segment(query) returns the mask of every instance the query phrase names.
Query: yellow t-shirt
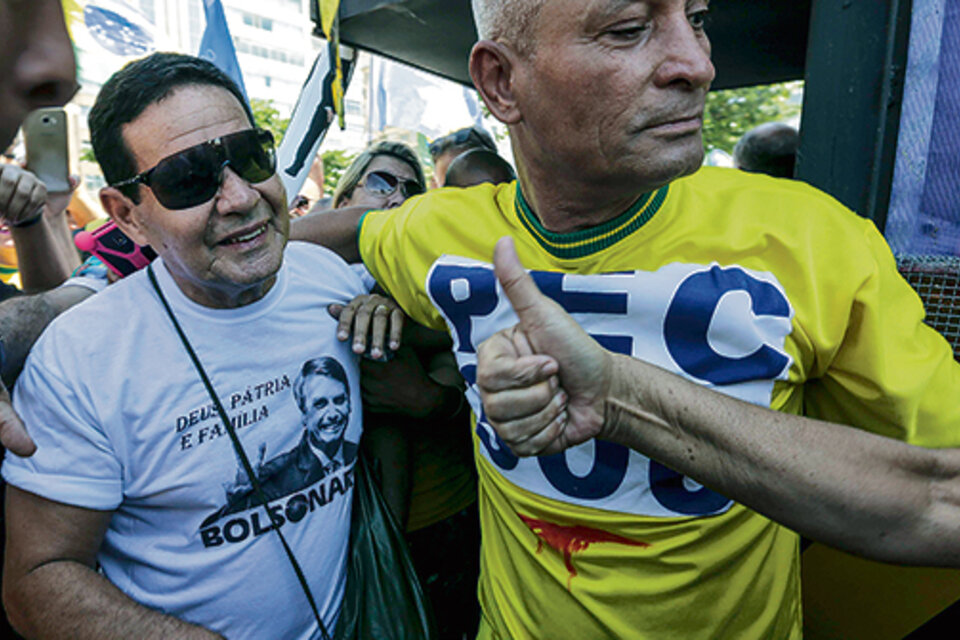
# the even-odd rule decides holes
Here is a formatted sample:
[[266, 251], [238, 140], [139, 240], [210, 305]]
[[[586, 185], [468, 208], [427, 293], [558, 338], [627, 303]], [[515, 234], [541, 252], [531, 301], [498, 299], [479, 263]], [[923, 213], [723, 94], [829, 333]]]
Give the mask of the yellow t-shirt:
[[707, 168], [644, 196], [620, 217], [594, 228], [569, 234], [551, 234], [538, 224], [515, 184], [434, 191], [390, 212], [369, 212], [360, 223], [360, 250], [366, 266], [417, 322], [449, 331], [475, 416], [474, 446], [479, 476], [480, 513], [483, 535], [479, 595], [488, 629], [499, 638], [794, 638], [801, 633], [797, 535], [632, 450], [595, 440], [555, 456], [517, 459], [484, 421], [475, 387], [476, 345], [517, 320], [492, 273], [492, 249], [498, 237], [513, 235], [520, 258], [545, 293], [560, 303], [606, 348], [638, 357], [718, 391], [776, 410], [833, 420], [926, 446], [960, 446], [960, 371], [945, 340], [922, 323], [923, 309], [916, 294], [897, 274], [893, 258], [874, 226], [805, 184], [728, 170]]

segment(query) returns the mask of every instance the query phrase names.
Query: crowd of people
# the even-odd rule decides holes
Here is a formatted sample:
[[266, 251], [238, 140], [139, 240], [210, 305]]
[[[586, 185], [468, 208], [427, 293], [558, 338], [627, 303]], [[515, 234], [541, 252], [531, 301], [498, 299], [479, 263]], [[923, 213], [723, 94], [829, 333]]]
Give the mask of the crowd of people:
[[[737, 170], [703, 167], [702, 108], [714, 74], [704, 22], [707, 2], [472, 1], [479, 39], [469, 56], [471, 78], [493, 116], [508, 126], [516, 172], [478, 126], [455, 131], [431, 144], [432, 189], [415, 152], [399, 142], [374, 143], [345, 170], [326, 210], [291, 213], [276, 167], [273, 137], [257, 126], [239, 88], [213, 64], [187, 55], [157, 53], [125, 66], [104, 84], [89, 117], [93, 147], [108, 186], [99, 193], [103, 209], [130, 240], [159, 254], [149, 266], [108, 286], [104, 271], [70, 273], [78, 261], [62, 222], [68, 194], [50, 194], [23, 168], [0, 165], [0, 211], [19, 241], [26, 292], [0, 303], [0, 370], [14, 397], [0, 387], [0, 439], [7, 449], [3, 604], [15, 630], [28, 638], [349, 638], [358, 633], [341, 625], [350, 574], [351, 513], [360, 460], [370, 459], [391, 516], [400, 524], [441, 638], [798, 638], [802, 634], [797, 533], [887, 562], [959, 567], [960, 367], [946, 341], [923, 323], [923, 309], [874, 226], [807, 184], [763, 175], [791, 177], [797, 137], [768, 126], [737, 146]], [[73, 57], [59, 1], [0, 2], [0, 147], [5, 147], [30, 109], [65, 103], [74, 91]]]

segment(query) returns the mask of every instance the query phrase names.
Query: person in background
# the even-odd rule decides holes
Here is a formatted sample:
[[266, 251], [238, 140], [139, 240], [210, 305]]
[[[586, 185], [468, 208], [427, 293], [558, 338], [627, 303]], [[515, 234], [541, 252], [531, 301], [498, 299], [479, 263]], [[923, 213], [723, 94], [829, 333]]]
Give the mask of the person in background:
[[[0, 149], [8, 149], [26, 115], [36, 108], [64, 105], [76, 91], [76, 65], [72, 45], [68, 36], [60, 0], [35, 0], [29, 3], [12, 0], [0, 0]], [[0, 370], [3, 382], [0, 386], [0, 443], [6, 448], [23, 455], [29, 455], [36, 449], [11, 405], [7, 387], [13, 383], [32, 344], [53, 317], [92, 294], [86, 287], [61, 287], [33, 295], [19, 295], [0, 303]], [[14, 637], [5, 615], [0, 620], [0, 636]]]
[[301, 194], [296, 197], [290, 207], [289, 214], [290, 212], [291, 217], [297, 217], [305, 215], [309, 212], [311, 207], [309, 198]]
[[[424, 192], [425, 184], [422, 168], [413, 150], [403, 143], [391, 141], [382, 141], [372, 145], [357, 155], [341, 176], [332, 196], [333, 206], [337, 209], [356, 207], [367, 209], [387, 209], [397, 207], [408, 198]], [[409, 507], [410, 477], [410, 457], [407, 430], [400, 426], [395, 415], [374, 417], [368, 411], [363, 445], [371, 455], [381, 476], [381, 489], [388, 504], [401, 525], [405, 524]], [[349, 333], [344, 327], [350, 322], [356, 300], [337, 313], [341, 321], [340, 340], [349, 340]], [[371, 290], [377, 285], [362, 264], [353, 266]], [[376, 309], [374, 321], [383, 321], [386, 310]], [[417, 397], [414, 393], [409, 404], [417, 410]], [[363, 368], [370, 367], [370, 362], [365, 359], [360, 363]], [[368, 384], [369, 374], [362, 375], [362, 384]], [[365, 392], [364, 399], [366, 403], [371, 394]], [[379, 413], [391, 413], [388, 407]], [[437, 386], [433, 385], [432, 391], [440, 391]], [[420, 376], [419, 381], [426, 381], [425, 376]]]
[[[365, 432], [363, 444], [380, 466], [383, 491], [392, 510], [405, 527], [412, 560], [421, 582], [433, 606], [440, 639], [457, 639], [475, 634], [480, 614], [475, 589], [479, 568], [479, 523], [476, 502], [476, 476], [472, 468], [469, 435], [469, 409], [462, 395], [463, 384], [445, 334], [408, 322], [403, 345], [387, 363], [363, 359], [361, 381], [365, 402]], [[424, 191], [423, 173], [415, 153], [402, 143], [388, 141], [375, 144], [360, 154], [342, 176], [332, 196], [337, 208], [391, 209]]]
[[42, 292], [62, 284], [80, 264], [79, 253], [70, 238], [66, 209], [78, 184], [76, 178], [71, 176], [71, 191], [63, 193], [48, 193], [45, 186], [33, 173], [14, 164], [0, 165], [0, 220], [8, 227], [16, 252], [18, 269], [22, 290], [28, 293]]
[[6, 149], [13, 139], [20, 125], [30, 111], [43, 107], [64, 105], [75, 93], [77, 88], [73, 48], [68, 36], [61, 3], [57, 0], [35, 0], [28, 3], [15, 0], [0, 0], [0, 148]]
[[372, 145], [359, 154], [341, 176], [332, 196], [334, 208], [355, 207], [368, 207], [372, 209], [383, 209], [396, 207], [410, 197], [423, 193], [425, 182], [423, 170], [413, 150], [403, 143], [388, 141], [383, 141]]
[[[65, 24], [62, 5], [59, 0], [37, 0], [30, 3], [0, 0], [0, 148], [8, 148], [26, 115], [36, 108], [64, 105], [76, 91], [76, 62]], [[77, 302], [76, 294], [84, 289], [75, 288], [66, 295], [59, 289], [32, 296], [23, 296], [5, 302], [0, 307], [0, 368], [4, 373], [4, 383], [11, 384], [27, 352], [48, 319]], [[6, 388], [0, 385], [0, 443], [7, 448], [27, 456], [35, 449], [12, 408]]]
[[477, 148], [465, 152], [456, 157], [450, 164], [447, 170], [443, 186], [462, 187], [469, 187], [484, 183], [497, 184], [510, 182], [516, 179], [516, 175], [511, 165], [497, 153], [484, 148]]
[[298, 209], [297, 215], [302, 215], [312, 211], [320, 211], [329, 209], [332, 205], [332, 198], [324, 194], [324, 163], [322, 155], [318, 153], [313, 162], [298, 196], [295, 200], [294, 208]]
[[783, 123], [775, 122], [760, 125], [746, 132], [734, 147], [733, 158], [735, 167], [748, 172], [760, 173], [783, 178], [793, 178], [799, 141], [799, 134], [795, 128]]
[[478, 126], [472, 126], [457, 130], [433, 141], [429, 146], [429, 150], [434, 166], [433, 176], [431, 180], [431, 188], [436, 188], [445, 185], [446, 173], [451, 162], [459, 155], [466, 151], [477, 148], [482, 148], [496, 153], [497, 149], [494, 141], [490, 134]]

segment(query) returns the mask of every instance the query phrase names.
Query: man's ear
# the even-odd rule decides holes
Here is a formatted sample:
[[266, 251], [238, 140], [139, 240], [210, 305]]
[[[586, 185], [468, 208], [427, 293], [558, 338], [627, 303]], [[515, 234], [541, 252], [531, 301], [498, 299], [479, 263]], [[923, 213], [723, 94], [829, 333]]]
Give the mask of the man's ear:
[[499, 43], [489, 40], [481, 40], [475, 44], [471, 52], [469, 63], [470, 76], [491, 113], [499, 121], [508, 125], [516, 124], [522, 119], [513, 90], [516, 54], [509, 48]]
[[124, 234], [139, 245], [149, 245], [141, 219], [138, 213], [136, 204], [115, 187], [105, 187], [99, 191], [100, 202], [103, 208]]

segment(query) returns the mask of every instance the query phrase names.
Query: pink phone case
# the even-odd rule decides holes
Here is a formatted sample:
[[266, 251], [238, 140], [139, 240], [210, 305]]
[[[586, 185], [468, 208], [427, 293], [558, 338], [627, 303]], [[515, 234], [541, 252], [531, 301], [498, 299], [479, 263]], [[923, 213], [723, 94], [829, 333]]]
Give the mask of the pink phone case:
[[152, 261], [156, 256], [155, 252], [148, 246], [142, 246], [138, 245], [128, 238], [111, 220], [91, 230], [84, 230], [75, 236], [75, 244], [80, 250], [91, 253], [99, 258], [108, 268], [121, 277], [128, 275], [144, 267]]

